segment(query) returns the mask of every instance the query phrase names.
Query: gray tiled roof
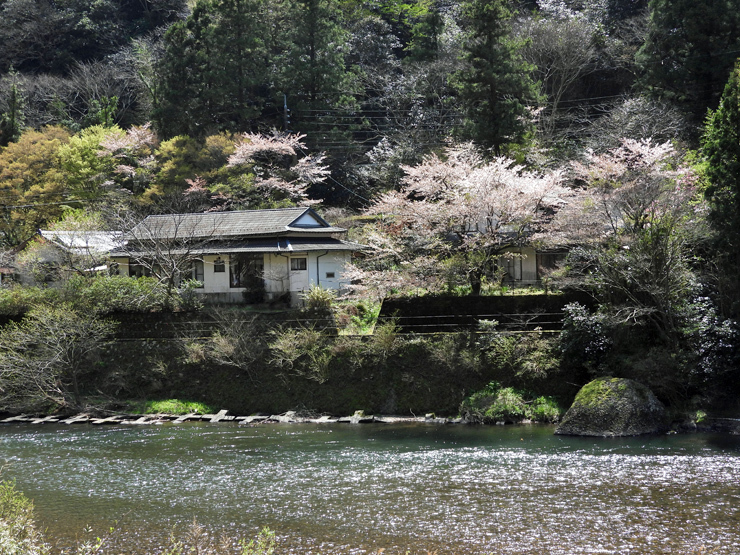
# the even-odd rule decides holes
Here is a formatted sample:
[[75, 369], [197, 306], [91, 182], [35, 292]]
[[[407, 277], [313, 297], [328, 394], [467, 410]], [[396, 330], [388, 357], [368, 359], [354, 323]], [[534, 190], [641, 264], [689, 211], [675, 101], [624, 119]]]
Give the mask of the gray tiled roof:
[[193, 239], [242, 237], [260, 235], [272, 235], [288, 233], [317, 233], [321, 234], [344, 233], [345, 229], [331, 226], [310, 208], [300, 207], [294, 208], [187, 214], [174, 214], [149, 216], [131, 231], [131, 236], [143, 241], [161, 239]]

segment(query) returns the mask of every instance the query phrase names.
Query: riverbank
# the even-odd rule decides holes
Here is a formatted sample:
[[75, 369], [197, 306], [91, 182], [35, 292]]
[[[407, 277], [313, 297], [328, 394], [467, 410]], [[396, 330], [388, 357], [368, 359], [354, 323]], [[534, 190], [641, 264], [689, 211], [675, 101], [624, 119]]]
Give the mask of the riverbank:
[[[485, 328], [456, 333], [406, 334], [392, 321], [376, 327], [372, 335], [336, 335], [323, 333], [306, 318], [296, 327], [262, 318], [246, 318], [242, 310], [218, 315], [194, 313], [119, 315], [116, 334], [74, 373], [62, 373], [54, 384], [61, 384], [54, 396], [31, 385], [0, 407], [0, 411], [57, 418], [56, 411], [91, 411], [96, 420], [123, 413], [127, 422], [149, 423], [148, 414], [215, 414], [223, 408], [231, 415], [327, 415], [354, 415], [357, 411], [378, 415], [423, 415], [432, 413], [453, 420], [459, 416], [488, 423], [530, 421], [559, 422], [581, 387], [593, 379], [594, 371], [563, 354], [574, 338], [564, 343], [559, 335], [540, 331], [511, 334]], [[707, 415], [733, 418], [740, 414], [736, 385], [721, 387], [724, 381], [710, 382], [700, 389], [680, 380], [659, 381], [660, 373], [641, 373], [639, 380], [657, 387], [653, 391], [666, 406], [673, 420], [684, 422], [675, 429], [688, 431]], [[203, 406], [198, 408], [144, 407], [148, 403], [170, 399], [186, 399]], [[640, 366], [634, 360], [615, 369], [616, 377]], [[735, 428], [724, 422], [717, 428]], [[201, 327], [207, 320], [214, 329]]]
[[[480, 422], [471, 422], [461, 417], [439, 417], [432, 413], [423, 416], [367, 415], [360, 410], [349, 416], [315, 415], [290, 411], [279, 414], [235, 415], [224, 409], [212, 414], [199, 413], [177, 414], [119, 414], [107, 415], [85, 412], [66, 416], [52, 415], [0, 415], [0, 424], [9, 424], [13, 423], [38, 425], [45, 424], [89, 424], [95, 426], [117, 425], [134, 426], [193, 423], [198, 422], [233, 424], [244, 426], [281, 423], [286, 424], [366, 424], [370, 423], [391, 424], [402, 424], [421, 423], [441, 425], [450, 425], [454, 424], [475, 425]], [[698, 423], [693, 421], [674, 422], [668, 433], [720, 433], [740, 436], [740, 418], [720, 417], [708, 417]], [[551, 424], [527, 420], [514, 423], [497, 422], [496, 425], [512, 424], [517, 425], [542, 424]]]

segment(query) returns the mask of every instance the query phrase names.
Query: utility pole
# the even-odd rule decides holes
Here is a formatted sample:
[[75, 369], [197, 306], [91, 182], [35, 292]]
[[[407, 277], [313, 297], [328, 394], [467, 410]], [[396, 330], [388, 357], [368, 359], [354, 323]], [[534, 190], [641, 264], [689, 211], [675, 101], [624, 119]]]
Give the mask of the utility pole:
[[284, 110], [283, 114], [284, 122], [284, 130], [285, 132], [289, 132], [290, 122], [290, 111], [287, 104], [287, 96], [288, 95], [284, 94]]

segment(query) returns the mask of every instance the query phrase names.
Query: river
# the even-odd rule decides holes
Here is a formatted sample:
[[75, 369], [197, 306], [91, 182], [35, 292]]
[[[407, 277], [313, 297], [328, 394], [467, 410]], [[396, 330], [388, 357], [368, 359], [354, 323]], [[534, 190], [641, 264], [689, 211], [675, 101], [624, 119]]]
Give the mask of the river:
[[740, 553], [740, 436], [702, 434], [612, 439], [554, 437], [552, 426], [481, 426], [414, 424], [285, 424], [246, 426], [204, 423], [179, 425], [94, 427], [86, 425], [0, 425], [0, 461], [3, 479], [15, 478], [18, 488], [33, 500], [46, 534], [65, 546], [84, 534], [102, 535], [113, 525], [110, 541], [121, 554], [155, 554], [173, 529], [184, 530], [194, 518], [212, 533], [251, 538], [264, 525], [276, 531], [281, 553], [298, 554], [424, 553], [451, 554], [613, 554]]

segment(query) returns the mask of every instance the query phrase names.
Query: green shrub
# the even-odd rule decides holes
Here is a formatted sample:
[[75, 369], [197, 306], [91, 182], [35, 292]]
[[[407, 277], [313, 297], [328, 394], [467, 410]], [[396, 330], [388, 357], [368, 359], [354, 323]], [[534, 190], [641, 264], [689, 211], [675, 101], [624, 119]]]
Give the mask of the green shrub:
[[274, 555], [276, 545], [275, 532], [266, 527], [260, 531], [260, 532], [257, 538], [249, 541], [244, 540], [240, 540], [239, 545], [241, 550], [240, 555]]
[[145, 312], [160, 311], [168, 306], [174, 310], [183, 308], [192, 309], [199, 309], [198, 300], [190, 295], [194, 285], [187, 283], [175, 299], [169, 299], [165, 287], [154, 278], [146, 277], [135, 278], [123, 276], [109, 276], [101, 275], [90, 277], [74, 275], [60, 288], [15, 285], [0, 288], [0, 314], [12, 316], [21, 315], [40, 305], [55, 305], [65, 301], [76, 310], [90, 314], [103, 315], [115, 312]]
[[189, 312], [201, 310], [203, 307], [202, 297], [197, 291], [204, 286], [201, 281], [190, 279], [183, 281], [178, 289], [181, 309]]
[[334, 290], [322, 288], [322, 287], [311, 284], [310, 288], [302, 293], [302, 297], [304, 301], [306, 308], [313, 309], [331, 309], [336, 299], [336, 293]]
[[285, 370], [286, 374], [302, 376], [308, 379], [323, 383], [328, 379], [329, 364], [333, 356], [330, 343], [326, 335], [320, 330], [312, 326], [295, 328], [289, 327], [281, 327], [270, 332], [272, 338], [269, 343], [271, 358], [270, 362], [277, 367]]
[[520, 421], [526, 417], [526, 405], [522, 393], [510, 387], [506, 387], [499, 390], [488, 407], [484, 411], [484, 419], [489, 422], [508, 421]]
[[15, 284], [9, 287], [0, 287], [0, 315], [16, 316], [24, 314], [29, 311], [34, 307], [43, 304], [52, 304], [59, 301], [59, 290], [51, 288], [32, 286], [24, 286]]
[[532, 403], [529, 408], [529, 418], [535, 421], [553, 423], [559, 421], [563, 415], [563, 411], [557, 402], [552, 397], [537, 397]]
[[3, 481], [0, 485], [0, 552], [4, 555], [47, 555], [50, 551], [49, 547], [44, 541], [34, 522], [33, 505], [23, 494], [17, 491], [13, 482]]
[[366, 352], [373, 355], [378, 356], [382, 359], [386, 358], [395, 353], [400, 347], [401, 341], [399, 337], [399, 329], [395, 319], [385, 321], [381, 324], [376, 326], [370, 340], [366, 345]]
[[695, 419], [696, 424], [700, 424], [705, 422], [707, 418], [707, 413], [701, 409], [696, 411], [694, 421]]
[[554, 422], [560, 419], [562, 412], [556, 401], [550, 397], [538, 397], [532, 400], [532, 395], [511, 387], [503, 387], [497, 382], [491, 382], [482, 390], [476, 392], [464, 399], [460, 406], [460, 415], [469, 422], [482, 423], [509, 422], [519, 422], [523, 420], [533, 420], [541, 422]]
[[202, 402], [174, 399], [167, 399], [165, 400], [156, 400], [146, 401], [133, 407], [132, 412], [137, 414], [141, 413], [146, 414], [167, 414], [178, 415], [194, 413], [207, 414], [212, 414], [216, 412], [215, 408]]
[[517, 334], [509, 334], [495, 330], [498, 322], [482, 320], [478, 325], [479, 332], [477, 344], [484, 358], [490, 369], [495, 370], [507, 376], [516, 376], [518, 385], [528, 389], [533, 386], [533, 382], [546, 379], [556, 373], [560, 366], [557, 354], [557, 335], [540, 332]]
[[362, 300], [364, 301], [346, 302], [339, 303], [335, 308], [335, 318], [337, 325], [342, 331], [343, 335], [371, 335], [377, 322], [382, 303]]
[[563, 362], [567, 366], [574, 368], [582, 367], [591, 372], [595, 372], [613, 347], [613, 341], [612, 336], [614, 331], [602, 313], [592, 313], [584, 306], [578, 303], [569, 303], [564, 308], [565, 315], [562, 332], [560, 336], [560, 350]]
[[179, 296], [172, 307], [172, 299], [168, 299], [166, 288], [154, 278], [148, 277], [105, 276], [101, 275], [90, 279], [83, 276], [74, 276], [64, 285], [63, 296], [77, 309], [98, 314], [106, 314], [116, 312], [145, 312], [160, 311], [168, 305], [173, 308], [179, 308]]
[[248, 541], [242, 539], [238, 541], [238, 547], [234, 545], [233, 540], [225, 536], [218, 538], [212, 537], [197, 521], [193, 521], [187, 531], [180, 537], [171, 536], [168, 546], [161, 555], [186, 555], [190, 554], [213, 555], [274, 555], [276, 546], [275, 532], [266, 527], [262, 529], [256, 539]]

